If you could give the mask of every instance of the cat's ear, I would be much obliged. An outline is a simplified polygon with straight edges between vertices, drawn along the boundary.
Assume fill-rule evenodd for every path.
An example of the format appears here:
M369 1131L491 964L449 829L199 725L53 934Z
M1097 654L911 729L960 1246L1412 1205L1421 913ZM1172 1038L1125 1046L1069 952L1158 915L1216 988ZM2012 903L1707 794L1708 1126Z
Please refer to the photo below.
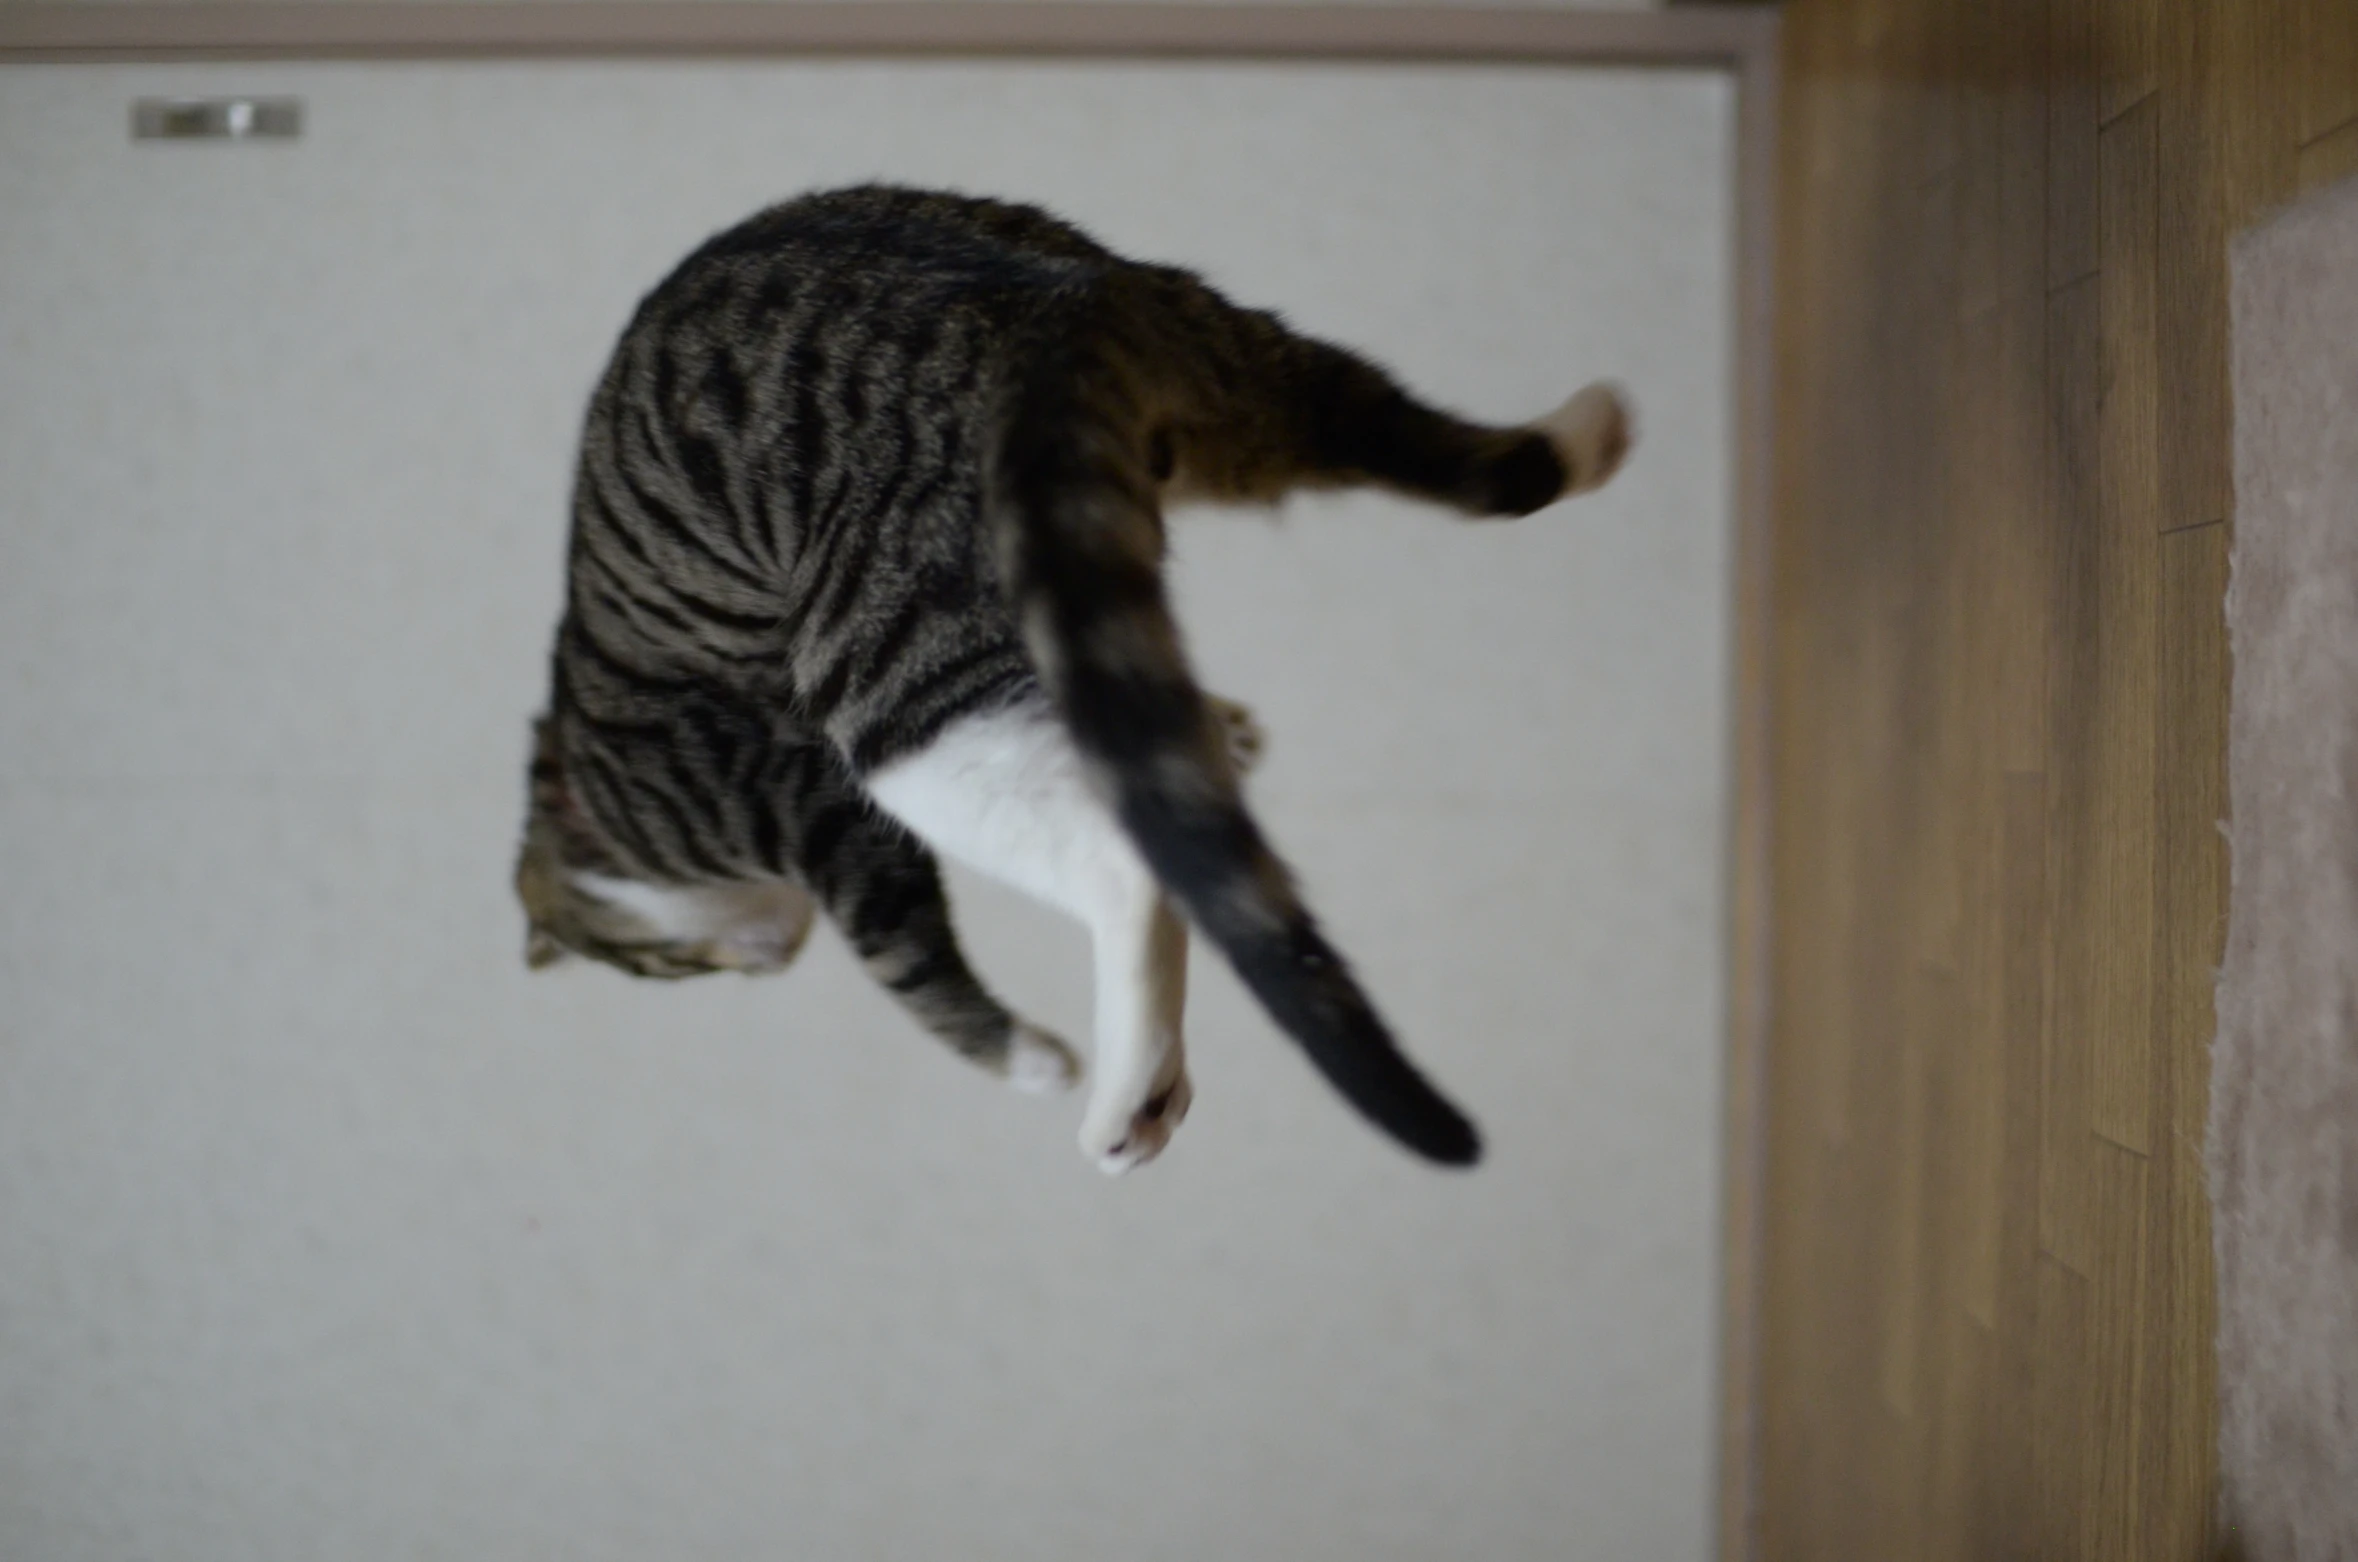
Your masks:
M569 951L544 928L536 923L530 927L525 948L525 963L529 969L540 970L558 963L567 957Z

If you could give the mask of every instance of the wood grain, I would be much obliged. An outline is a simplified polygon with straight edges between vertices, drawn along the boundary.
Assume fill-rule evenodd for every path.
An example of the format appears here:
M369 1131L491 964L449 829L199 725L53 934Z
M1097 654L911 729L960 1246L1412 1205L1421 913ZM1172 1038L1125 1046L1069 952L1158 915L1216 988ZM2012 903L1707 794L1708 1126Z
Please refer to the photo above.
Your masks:
M2358 118L2307 142L2298 152L2297 183L2300 194L2306 194L2358 173Z
M1758 1556L1775 1559L2068 1558L2201 1562L2216 1555L2212 1255L2202 1167L2213 976L2223 934L2226 652L2221 614L2232 520L2225 249L2232 234L2304 186L2358 167L2358 7L2347 0L1792 0L1785 18L1770 687L1774 927Z
M2041 86L2048 112L2046 195L2047 209L2048 286L2059 287L2095 272L2097 265L2097 138L2101 121L2097 60L2096 0L2049 0L2050 64Z
M2158 555L2153 539L2161 506L2159 462L2158 181L2155 101L2147 96L2106 126L2100 135L2098 481L2092 675L2072 716L2093 739L2081 748L2077 731L2057 734L2058 745L2086 770L2073 790L2086 812L2062 822L2065 847L2084 849L2089 888L2071 946L2081 979L2065 989L2089 994L2062 1045L2086 1049L2092 1059L2088 1126L2114 1144L2143 1155L2150 1143L2151 905L2155 604Z
M2108 122L2149 96L2158 86L2161 0L2096 0L2101 121Z
M2143 1341L2148 1396L2139 1452L2156 1485L2170 1491L2207 1480L2214 1464L2217 1409L2210 1355L2216 1316L2202 1117L2208 1098L2209 1050L2214 1030L2213 979L2224 941L2228 899L2227 862L2218 827L2227 810L2226 750L2230 661L2223 602L2229 579L2229 527L2221 522L2168 533L2162 538L2158 632L2159 752L2183 757L2157 773L2156 939L2157 1005L2153 1090L2157 1123L2176 1125L2153 1149L2145 1251L2148 1269L2142 1288L2154 1308ZM2188 1556L2202 1548L2201 1513L2187 1506L2160 1508L2147 1542L2151 1556Z
M2296 134L2304 144L2358 119L2358 19L2353 18L2346 0L2300 0L2292 6L2298 89Z

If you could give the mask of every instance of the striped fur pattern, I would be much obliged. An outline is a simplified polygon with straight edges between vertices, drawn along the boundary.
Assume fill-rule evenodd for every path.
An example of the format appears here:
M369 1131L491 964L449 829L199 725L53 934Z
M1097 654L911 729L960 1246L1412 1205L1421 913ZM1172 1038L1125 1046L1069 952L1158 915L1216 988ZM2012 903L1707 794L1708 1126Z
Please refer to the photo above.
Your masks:
M550 709L537 726L518 882L534 965L580 953L653 978L784 966L822 912L918 1021L988 1070L1043 1088L1075 1077L1072 1053L993 999L958 950L925 822L879 805L883 777L914 797L927 760L991 721L1033 720L1026 743L1066 746L1080 785L1028 806L1102 812L1106 855L1132 854L1138 883L1213 941L1274 1019L1350 1102L1412 1150L1446 1164L1478 1157L1475 1129L1408 1064L1245 807L1238 780L1250 722L1198 689L1163 590L1164 505L1179 500L1271 502L1296 487L1380 484L1478 517L1523 515L1609 477L1630 441L1619 398L1599 385L1524 428L1475 426L1417 401L1366 360L1231 304L1189 272L1124 260L1041 210L932 192L871 186L809 196L765 211L698 248L637 309L590 404L577 474L566 608L556 636ZM1116 1170L1159 1147L1186 1096L1174 1048L1165 1048L1090 1148ZM1107 924L1097 926L1101 992L1126 966ZM1022 864L977 864L1023 883ZM1121 926L1159 924L1133 906Z

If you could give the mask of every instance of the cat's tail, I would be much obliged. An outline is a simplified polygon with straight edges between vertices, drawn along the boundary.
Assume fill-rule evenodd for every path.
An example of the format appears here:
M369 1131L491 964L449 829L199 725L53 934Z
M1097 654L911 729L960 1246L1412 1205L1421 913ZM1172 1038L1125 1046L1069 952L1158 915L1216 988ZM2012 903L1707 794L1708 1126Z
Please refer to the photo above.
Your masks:
M1001 565L1029 650L1077 745L1157 878L1229 960L1248 989L1344 1097L1408 1148L1437 1162L1463 1166L1480 1158L1478 1131L1406 1060L1339 953L1326 940L1242 800L1225 740L1191 671L1163 585L1153 385L1107 332L1079 325L1053 342L1012 388L989 464L987 498Z

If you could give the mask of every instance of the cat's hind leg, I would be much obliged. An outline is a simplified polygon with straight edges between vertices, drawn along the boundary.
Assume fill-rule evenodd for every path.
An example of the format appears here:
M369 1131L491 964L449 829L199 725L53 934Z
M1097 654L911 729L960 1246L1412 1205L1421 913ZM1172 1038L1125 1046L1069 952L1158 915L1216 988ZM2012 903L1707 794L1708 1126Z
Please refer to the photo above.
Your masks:
M1216 312L1199 338L1206 371L1231 356L1226 372L1206 373L1184 393L1170 434L1175 497L1272 501L1295 487L1374 484L1451 506L1473 517L1520 516L1601 486L1618 471L1634 441L1633 420L1620 390L1604 382L1588 385L1547 415L1516 427L1475 424L1419 399L1376 365L1347 349L1294 333L1268 316L1240 311Z
M1256 768L1267 745L1266 735L1253 711L1240 703L1207 692L1205 699L1213 718L1220 728L1232 767L1241 776Z
M1080 1137L1082 1150L1108 1172L1121 1172L1152 1158L1164 1148L1190 1102L1182 1039L1188 931L1108 806L1087 782L1079 751L1043 699L958 719L919 752L888 763L865 778L875 800L938 851L1080 919L1091 933L1095 968L1095 1080Z
M865 798L847 791L814 810L804 824L802 871L832 921L839 927L871 976L917 1020L962 1056L1029 1094L1064 1090L1077 1080L1081 1068L1070 1048L1057 1037L1014 1016L979 982L959 948L936 861L923 844L895 822L876 813Z
M1634 440L1633 421L1619 389L1604 383L1589 384L1551 412L1525 426L1493 427L1466 422L1411 395L1380 370L1342 349L1306 342L1299 351L1317 367L1307 378L1322 401L1300 415L1306 480L1373 483L1446 504L1474 517L1515 517L1600 487L1618 471Z

